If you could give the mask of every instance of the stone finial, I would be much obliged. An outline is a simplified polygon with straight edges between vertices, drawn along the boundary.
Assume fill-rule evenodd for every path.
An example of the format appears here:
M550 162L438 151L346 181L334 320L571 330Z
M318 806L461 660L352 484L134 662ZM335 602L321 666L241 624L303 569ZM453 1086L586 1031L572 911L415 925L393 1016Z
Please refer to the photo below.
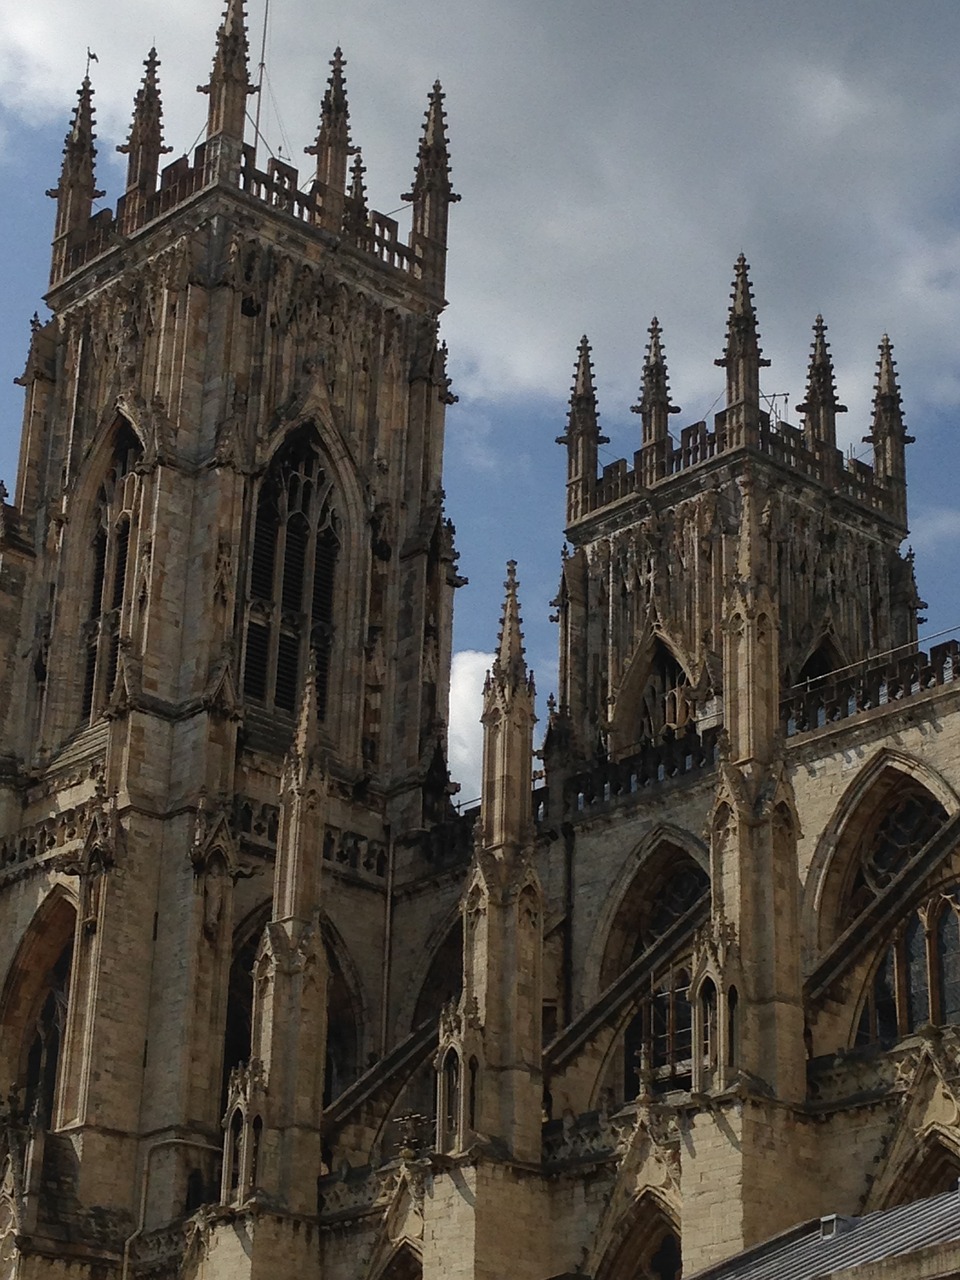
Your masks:
M757 320L749 274L749 266L742 252L736 262L727 327L727 337L723 356L714 362L727 370L727 407L744 404L759 409L759 368L769 366L770 361L762 357Z
M257 90L249 81L249 50L246 25L244 0L227 0L222 22L218 30L215 55L209 84L198 87L198 91L207 94L210 98L207 128L207 139L223 135L241 143L245 132L246 98Z
M646 445L667 439L669 434L669 416L681 411L671 403L667 369L662 344L662 331L658 319L655 315L649 328L649 340L646 348L639 403L631 409L642 416L642 443Z
M316 181L342 194L346 188L348 156L357 153L350 143L349 114L344 73L346 62L338 45L330 62L331 72L321 104L320 119L316 141L304 151L316 157Z
M818 441L830 448L836 448L836 414L847 412L847 407L838 402L833 364L826 338L827 327L818 313L813 328L814 339L812 344L805 401L796 406L797 412L804 414L804 427L808 448Z
M162 124L162 105L157 72L160 65L156 49L152 46L144 63L145 73L135 99L130 132L126 143L117 146L117 151L128 155L126 191L137 190L150 195L155 190L160 156L171 152L172 148L163 145Z

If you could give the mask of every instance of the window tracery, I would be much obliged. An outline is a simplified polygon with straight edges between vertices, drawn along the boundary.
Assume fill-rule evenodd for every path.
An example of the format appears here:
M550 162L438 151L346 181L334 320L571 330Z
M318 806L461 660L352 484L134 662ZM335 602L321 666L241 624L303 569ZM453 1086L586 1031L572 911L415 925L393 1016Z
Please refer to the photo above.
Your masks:
M334 629L334 580L340 544L339 524L333 503L333 484L326 474L309 431L301 431L281 449L260 489L251 553L244 672L244 695L253 701L289 712L294 712L309 649L315 652L318 715L325 716L330 658Z
M880 958L868 987L856 1034L856 1045L875 1043L888 1047L925 1024L941 1025L960 1024L960 884L942 891L910 912L898 928L891 942Z
M116 677L126 611L132 594L130 563L131 545L138 515L140 480L136 467L143 454L142 445L130 426L122 421L116 432L111 464L97 494L95 528L91 546L93 570L88 612L84 627L85 659L81 711L82 718L88 722L102 711L112 692Z
M924 790L914 787L903 794L879 814L865 834L846 900L846 908L843 919L844 927L852 923L888 886L909 863L914 860L947 819L945 808Z

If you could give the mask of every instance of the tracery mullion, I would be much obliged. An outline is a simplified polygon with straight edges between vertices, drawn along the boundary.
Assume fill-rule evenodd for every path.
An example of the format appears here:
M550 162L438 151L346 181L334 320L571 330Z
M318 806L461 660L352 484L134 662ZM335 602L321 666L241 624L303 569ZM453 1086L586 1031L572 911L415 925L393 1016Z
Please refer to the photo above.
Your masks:
M265 703L269 706L275 705L276 676L278 660L279 640L282 623L282 599L286 554L286 537L289 518L287 486L278 486L278 519L273 570L273 581L268 628L268 644L265 680Z
M310 653L313 646L312 632L317 620L313 616L313 585L315 577L319 538L319 525L323 510L318 483L311 487L310 509L304 513L307 517L309 533L304 561L301 601L300 654L300 670L305 671L310 659Z

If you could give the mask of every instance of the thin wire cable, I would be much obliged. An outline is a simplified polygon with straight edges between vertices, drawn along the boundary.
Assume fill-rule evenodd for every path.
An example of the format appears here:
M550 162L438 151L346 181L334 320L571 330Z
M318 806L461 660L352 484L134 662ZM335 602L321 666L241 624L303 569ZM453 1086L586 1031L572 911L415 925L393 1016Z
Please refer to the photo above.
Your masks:
M270 0L264 0L264 13L261 42L260 59L258 70L257 101L254 125L255 136L260 138L260 122L263 93L263 83L265 72L265 59L269 16Z
M844 666L832 669L821 676L808 679L793 685L790 689L801 689L824 680L829 676L837 675L847 671L862 667L867 664L906 650L915 651L917 645L912 642L908 642L894 648L874 654L868 655L862 659ZM919 637L917 643L927 644L933 640L960 631L960 623L927 636Z

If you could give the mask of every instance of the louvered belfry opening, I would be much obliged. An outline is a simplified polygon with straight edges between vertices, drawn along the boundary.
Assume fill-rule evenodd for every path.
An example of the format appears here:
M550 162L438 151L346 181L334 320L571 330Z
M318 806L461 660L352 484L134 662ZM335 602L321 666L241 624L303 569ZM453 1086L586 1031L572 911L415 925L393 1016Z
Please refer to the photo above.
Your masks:
M318 714L325 716L334 625L334 584L340 544L339 526L333 503L333 485L322 464L309 427L298 432L280 450L263 482L258 499L251 558L243 685L246 699L293 714L310 650L315 652Z

